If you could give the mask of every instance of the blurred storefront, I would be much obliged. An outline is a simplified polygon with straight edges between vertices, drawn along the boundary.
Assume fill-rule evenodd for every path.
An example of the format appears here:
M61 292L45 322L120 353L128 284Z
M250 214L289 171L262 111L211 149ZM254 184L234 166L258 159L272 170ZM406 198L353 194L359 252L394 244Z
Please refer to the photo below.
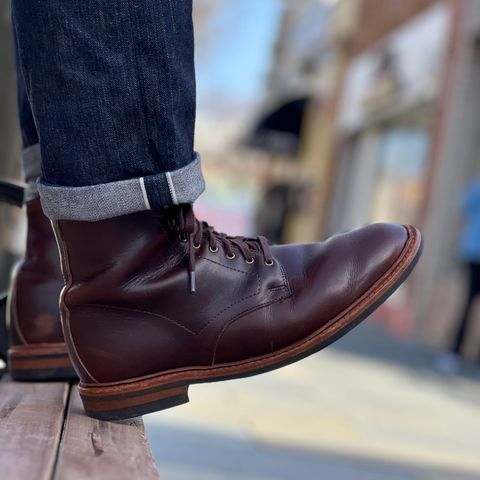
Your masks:
M429 195L429 175L438 111L438 100L442 95L443 81L447 66L447 53L453 25L453 11L450 2L431 2L431 6L418 1L416 11L412 1L404 9L410 8L410 16L404 12L396 12L402 21L391 30L386 30L380 23L376 25L381 37L376 40L370 29L362 23L360 28L370 30L368 48L355 50L345 70L341 103L337 115L339 145L336 152L332 194L325 229L330 232L347 230L368 222L385 221L422 225ZM410 336L416 332L419 307L415 302L413 284L418 280L414 279L394 296L382 313L387 326L397 335Z
M294 89L273 89L277 103L286 102L300 91L307 100L297 150L284 177L285 189L294 193L290 208L282 218L281 241L310 241L372 221L391 221L419 225L425 233L426 252L415 276L389 303L380 314L396 334L420 338L439 346L447 336L463 293L456 246L461 226L458 204L462 191L478 164L480 113L476 100L480 77L480 3L476 0L409 0L398 2L379 0L340 0L323 14L325 19L323 36L298 53ZM272 72L272 86L284 85L285 72L278 65L293 65L285 60L292 32L306 31L310 19L286 9L285 28L280 31L277 67Z
M453 322L457 320L464 297L465 276L460 266L458 244L463 221L459 205L465 189L475 174L479 174L480 128L480 114L478 93L480 82L480 2L473 0L452 0L447 4L451 7L452 23L447 62L443 78L443 88L438 100L435 128L432 133L432 145L427 182L428 196L425 202L423 221L427 247L426 254L417 275L417 287L414 295L419 329L430 342L441 345L448 336ZM479 322L469 333L469 342L466 353L473 357L479 354L480 339Z
M300 0L294 3L284 2L284 8L273 54L272 66L267 83L267 94L257 119L244 143L249 148L261 152L267 160L267 173L264 177L262 200L259 205L257 220L257 230L265 234L272 243L289 242L293 232L305 231L294 224L305 219L305 208L318 203L318 199L312 199L311 194L317 184L303 160L304 129L309 123L308 119L311 109L322 105L321 98L324 85L325 59L329 54L327 43L328 35L328 25L331 19L331 10L324 3L313 0Z
M392 8L393 2L369 1L357 3L358 25L344 54L347 58L341 85L341 97L335 117L337 127L335 145L331 158L330 195L326 204L325 220L318 228L326 234L344 230L372 221L392 221L419 225L425 233L426 246L425 255L415 276L392 300L385 308L384 317L395 333L421 338L436 346L444 344L463 298L462 277L458 262L457 245L462 220L458 207L462 193L478 162L480 117L476 100L480 76L480 60L477 40L480 33L480 2L473 0L418 1L396 2L397 10Z
M337 161L337 180L330 212L329 230L335 231L344 230L372 221L390 221L419 224L426 195L426 184L430 147L430 137L436 113L436 101L440 88L450 27L450 9L443 3L431 7L383 38L366 51L356 56L347 68L341 105L338 117L338 127L342 142Z

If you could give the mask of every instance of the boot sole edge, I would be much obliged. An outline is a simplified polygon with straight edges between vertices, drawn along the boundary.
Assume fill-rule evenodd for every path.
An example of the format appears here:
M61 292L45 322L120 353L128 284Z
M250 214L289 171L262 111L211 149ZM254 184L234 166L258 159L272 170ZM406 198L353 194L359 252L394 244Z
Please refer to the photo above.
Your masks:
M13 379L19 381L55 381L75 379L78 378L72 364L65 344L44 344L13 346L8 349L7 354L7 360L9 371Z

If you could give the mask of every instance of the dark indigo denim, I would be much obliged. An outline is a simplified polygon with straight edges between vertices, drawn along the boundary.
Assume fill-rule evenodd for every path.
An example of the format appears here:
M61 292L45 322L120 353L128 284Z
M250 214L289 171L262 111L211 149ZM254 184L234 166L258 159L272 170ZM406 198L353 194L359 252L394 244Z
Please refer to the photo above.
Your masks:
M196 160L193 145L195 114L195 85L192 0L12 0L12 15L18 48L19 78L19 92L20 114L25 145L40 140L43 182L46 186L83 187L142 178L151 209L173 202L171 187L165 173L181 169Z
M17 95L18 111L22 142L22 147L25 149L39 143L38 133L36 127L33 115L26 91L25 83L21 69L19 67L18 49L15 31L14 34L14 40L15 54L17 69Z

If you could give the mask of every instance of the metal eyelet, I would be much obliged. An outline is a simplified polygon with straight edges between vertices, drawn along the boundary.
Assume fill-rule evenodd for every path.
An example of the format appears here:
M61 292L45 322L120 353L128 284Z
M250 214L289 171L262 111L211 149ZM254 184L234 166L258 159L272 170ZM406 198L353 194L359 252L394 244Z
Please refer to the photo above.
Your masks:
M199 243L193 243L193 248L195 249L199 249L201 246L201 244Z
M274 261L272 260L270 261L265 261L265 265L267 266L271 266L274 265Z
M255 260L253 257L251 258L246 260L246 263L249 264L253 264Z
M236 257L235 253L232 252L231 254L227 254L227 258L231 260L235 259Z
M186 235L182 233L181 232L178 236L179 241L183 243L186 243L187 241L188 240Z
M216 253L220 250L219 249L217 245L215 248L212 248L210 245L209 248L210 252L215 253Z

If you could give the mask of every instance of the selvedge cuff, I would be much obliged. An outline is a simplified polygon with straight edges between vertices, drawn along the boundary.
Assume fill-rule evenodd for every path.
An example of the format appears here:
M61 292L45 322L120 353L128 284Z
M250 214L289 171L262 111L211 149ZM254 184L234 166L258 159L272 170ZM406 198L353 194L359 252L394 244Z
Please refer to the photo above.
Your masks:
M194 160L186 166L174 171L109 183L80 187L72 187L52 185L40 178L37 184L41 199L43 209L46 216L53 220L97 221L146 210L154 210L159 209L167 205L189 203L193 203L205 189L205 184L201 168L200 156L195 154Z

